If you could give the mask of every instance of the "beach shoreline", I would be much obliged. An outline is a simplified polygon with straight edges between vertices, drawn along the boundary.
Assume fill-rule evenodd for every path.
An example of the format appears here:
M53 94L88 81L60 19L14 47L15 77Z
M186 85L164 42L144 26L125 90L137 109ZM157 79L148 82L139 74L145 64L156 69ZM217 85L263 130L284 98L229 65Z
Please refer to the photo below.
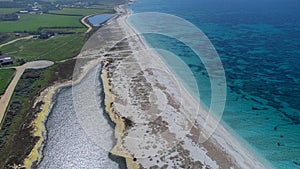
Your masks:
M111 92L111 87L109 83L108 74L108 73L105 67L107 63L105 63L102 69L101 75L102 83L103 81L103 86L105 97L104 99L105 109L108 114L110 118L116 125L114 130L115 132L115 137L117 140L116 144L112 150L111 153L117 156L119 156L125 158L127 168L137 169L139 168L138 166L129 155L121 151L118 150L121 149L121 138L125 129L125 124L123 120L116 116L116 115L113 111L112 107L110 106L112 105L114 101L114 97L113 97Z
M220 156L218 158L225 155L228 160L232 163L230 165L234 166L238 168L271 168L271 166L261 159L258 158L243 146L241 142L230 133L223 124L219 124L218 128L211 138L205 143L202 146L206 148L211 154L207 156ZM120 6L119 10L125 10L125 12L119 12L125 14L125 16L121 16L121 18L119 23L123 29L127 33L127 37L133 36L137 36L140 44L139 47L144 49L146 52L149 48L134 28L127 21L127 20L131 13L126 10L124 6ZM123 147L120 145L118 143L114 150L119 150L119 152L114 152L117 154L123 156L130 162L137 163L133 160L133 156L131 153L131 157L126 157L129 153L124 153L121 149L116 147ZM111 95L111 90L115 90L109 85L105 85L105 95ZM149 57L153 57L154 60L160 60L160 64L164 65L165 63L162 62L160 57L153 54L148 54ZM120 119L116 120L112 120L118 125L124 126L124 121ZM191 96L183 86L182 84L181 87L185 92L187 96L184 97L191 99ZM111 105L115 101L111 100L105 105ZM121 129L115 129L123 133L125 128L121 127ZM219 164L219 167L223 168L224 164ZM221 152L221 156L215 153L217 152ZM108 110L113 109L109 106L108 106ZM106 77L101 77L107 81ZM117 136L118 140L120 140L120 136ZM102 70L105 71L109 72L109 68L108 70ZM205 111L203 107L201 111ZM112 77L108 79L113 80ZM114 96L108 96L112 98ZM195 103L195 100L191 102ZM123 112L117 112L121 114ZM227 164L224 166L228 166L229 164ZM200 104L199 107L202 107ZM213 121L217 123L217 121ZM205 117L202 118L205 119ZM216 158L212 157L210 158Z
M24 160L24 162L23 167L27 168L31 168L33 164L34 163L38 164L38 163L42 158L42 153L44 144L47 138L46 137L46 129L45 125L48 116L51 111L52 107L54 103L53 99L58 91L62 88L65 87L70 86L71 82L65 82L63 83L58 83L45 89L45 90L41 92L39 96L35 101L35 105L39 102L43 102L42 107L41 105L41 110L37 115L37 116L33 122L32 125L34 128L32 135L36 137L39 137L39 139L35 145L34 146L30 153Z

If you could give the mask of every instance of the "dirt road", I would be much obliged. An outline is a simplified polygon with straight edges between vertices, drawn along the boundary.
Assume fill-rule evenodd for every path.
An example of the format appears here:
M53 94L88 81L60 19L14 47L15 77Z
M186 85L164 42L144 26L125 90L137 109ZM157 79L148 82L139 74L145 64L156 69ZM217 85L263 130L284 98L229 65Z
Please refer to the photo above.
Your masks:
M24 37L16 39L15 39L6 43L0 45L0 48L7 45L14 43L20 40L27 40L33 38L33 36L31 35L29 36Z
M21 66L14 67L10 67L16 69L16 71L15 75L5 92L2 96L0 100L0 122L2 123L3 118L4 118L7 107L8 106L13 93L16 86L25 69L40 69L48 67L54 64L55 63L51 61L42 60L38 61L29 62Z
M85 21L87 18L91 16L92 15L87 15L89 16L86 16L81 19L81 23L85 25L88 29L85 33L89 33L93 28L90 24Z

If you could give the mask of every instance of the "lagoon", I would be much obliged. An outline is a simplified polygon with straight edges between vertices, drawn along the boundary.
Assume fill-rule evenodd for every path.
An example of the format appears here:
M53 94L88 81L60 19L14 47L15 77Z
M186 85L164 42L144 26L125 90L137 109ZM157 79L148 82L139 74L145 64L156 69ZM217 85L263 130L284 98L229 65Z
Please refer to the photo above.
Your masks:
M111 18L115 16L115 14L96 14L98 15L94 15L90 17L87 19L90 24L95 27L98 27L105 22Z

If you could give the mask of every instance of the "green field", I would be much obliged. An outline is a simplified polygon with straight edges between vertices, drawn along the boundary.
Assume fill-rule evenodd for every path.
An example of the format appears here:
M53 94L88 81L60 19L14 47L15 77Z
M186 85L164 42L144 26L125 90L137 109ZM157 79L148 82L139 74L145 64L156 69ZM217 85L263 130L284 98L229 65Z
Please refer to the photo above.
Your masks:
M25 31L36 31L41 27L85 27L80 23L79 19L80 21L81 16L65 16L61 15L41 14L22 14L24 15L20 15L20 19L17 21L4 21L0 22L0 32L4 32Z
M19 8L0 8L0 15L4 14L8 14L16 12L20 10Z
M80 15L84 16L96 14L105 13L111 13L115 12L111 9L95 8L64 8L61 10L55 10L49 11L50 13L63 14L76 15Z
M1 52L11 55L13 59L21 58L26 61L30 61L43 59L55 61L58 61L75 56L80 52L82 45L83 47L85 35L83 34L73 34L71 35L63 35L55 36L46 40L42 39L35 39L25 40L19 41L13 44L8 45L1 48L0 49Z
M18 37L14 36L14 34L10 33L4 33L0 32L0 44L2 44L15 39L16 38Z
M80 28L44 28L40 31L43 33L44 32L52 32L56 33L61 32L59 33L64 32L73 32L82 33L86 31L86 28L84 27Z
M4 94L6 89L8 86L14 75L15 71L15 69L0 69L0 95Z

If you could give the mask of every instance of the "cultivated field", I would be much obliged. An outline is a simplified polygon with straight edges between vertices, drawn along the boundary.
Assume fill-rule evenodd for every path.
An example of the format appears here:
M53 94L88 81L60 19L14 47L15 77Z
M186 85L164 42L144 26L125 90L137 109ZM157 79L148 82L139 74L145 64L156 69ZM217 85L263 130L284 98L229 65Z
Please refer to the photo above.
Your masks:
M81 33L80 34L64 35L55 36L46 40L42 39L38 39L22 40L17 42L13 44L8 45L1 48L0 49L3 53L9 54L14 59L22 58L26 61L31 61L43 59L54 61L58 61L72 57L76 55L80 52L82 45L83 47L84 39L85 35Z
M0 22L0 32L13 32L17 31L21 32L28 31L36 31L41 27L84 27L79 21L81 17L82 16L67 16L61 15L41 14L24 14L20 15L20 19L17 21L4 21Z
M0 8L0 15L4 14L8 14L16 12L20 10L19 8Z
M53 10L48 12L57 14L72 15L78 15L85 16L94 14L107 13L111 13L115 12L111 9L95 8L64 8L61 10Z

